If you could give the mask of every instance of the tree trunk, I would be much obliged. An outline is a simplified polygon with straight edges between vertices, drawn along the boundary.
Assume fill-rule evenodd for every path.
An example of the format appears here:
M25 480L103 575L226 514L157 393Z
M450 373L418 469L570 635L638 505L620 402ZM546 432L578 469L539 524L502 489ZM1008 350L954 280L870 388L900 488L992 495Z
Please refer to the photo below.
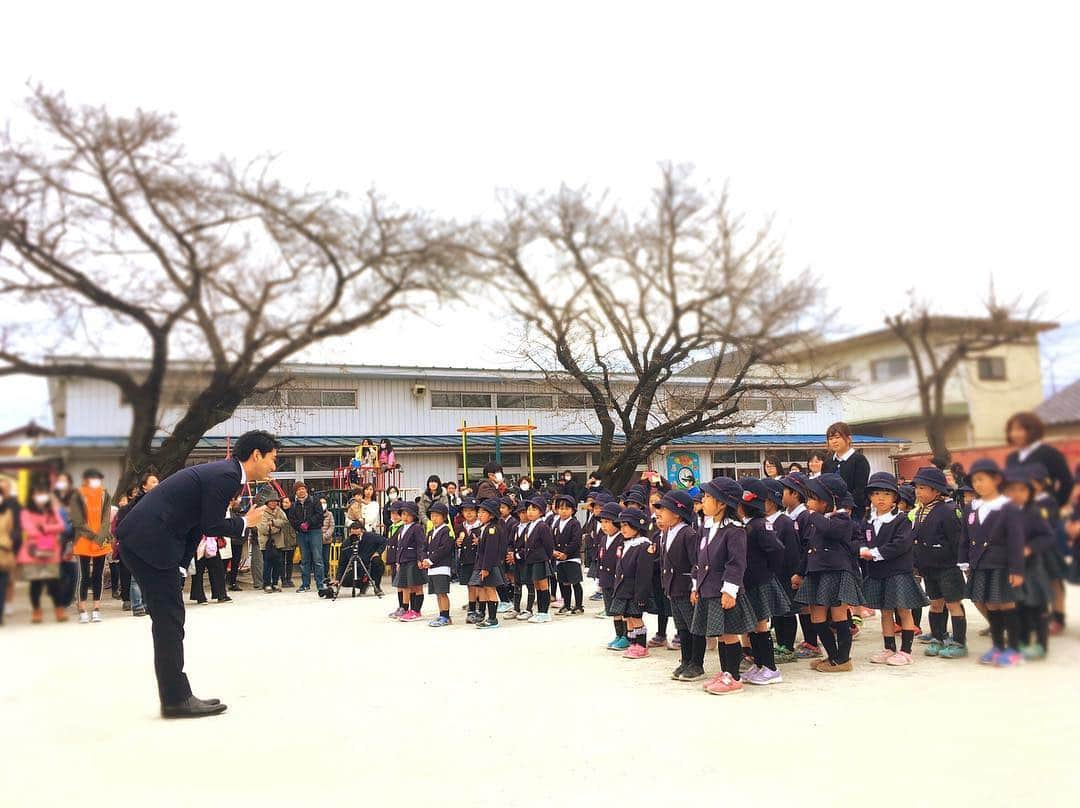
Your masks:
M635 477L640 458L635 454L630 454L626 451L610 456L598 466L599 470L603 475L603 483L605 488L613 494L617 496L622 493Z
M946 432L946 421L944 409L944 382L934 384L932 404L926 426L927 439L930 446L933 464L941 468L948 466L951 460L951 453L947 447Z

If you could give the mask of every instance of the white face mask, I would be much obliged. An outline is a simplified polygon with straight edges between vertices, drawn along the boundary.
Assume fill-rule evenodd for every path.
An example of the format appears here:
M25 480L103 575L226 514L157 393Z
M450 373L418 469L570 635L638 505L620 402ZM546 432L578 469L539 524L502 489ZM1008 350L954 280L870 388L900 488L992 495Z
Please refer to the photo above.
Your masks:
M39 507L43 507L49 503L50 499L48 494L39 494L34 497L35 504Z
M527 482L522 482L519 486L520 490L524 491L528 491L530 488L530 484Z
M55 485L55 490L59 492L65 492L68 488L68 483L63 480L58 480Z
M502 472L496 472L494 476L495 477L495 481L500 483L503 482L504 477Z
M102 487L102 480L97 478L92 478L87 481L88 488L95 489Z

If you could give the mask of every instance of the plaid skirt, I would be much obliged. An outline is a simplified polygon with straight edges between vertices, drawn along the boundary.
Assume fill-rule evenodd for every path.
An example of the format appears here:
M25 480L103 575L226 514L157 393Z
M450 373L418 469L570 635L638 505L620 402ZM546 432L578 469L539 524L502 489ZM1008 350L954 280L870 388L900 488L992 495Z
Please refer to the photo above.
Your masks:
M1024 582L1020 590L1022 594L1018 604L1034 608L1043 608L1052 602L1053 596L1051 586L1051 578L1045 566L1045 558L1037 555L1031 555L1025 562Z
M833 607L843 604L852 605L860 605L863 601L862 589L858 579L851 571L820 571L808 573L798 590L796 596L796 602L800 604Z
M692 625L695 608L691 603L688 595L669 598L669 602L671 609L671 613L678 631L689 631Z
M474 587L495 588L504 585L506 582L501 565L495 565L490 569L487 577L481 580L481 569L475 568L469 580L469 585Z
M398 566L397 572L393 580L393 586L397 588L419 587L424 585L427 581L427 574L426 570L421 569L414 563L409 563Z
M645 612L655 613L655 604L651 598L646 602L644 608L640 606L632 599L614 597L614 595L611 600L611 604L608 614L614 617L642 617Z
M526 582L534 582L546 579L551 576L552 571L550 562L534 562L520 565L519 581Z
M582 564L576 561L565 561L563 562L558 562L556 566L557 578L559 583L569 585L582 583L583 579L582 574Z
M920 570L925 590L929 599L934 600L942 599L948 602L958 602L966 597L965 581L962 573L958 567L951 566L942 568L928 568Z
M748 597L744 590L740 590L733 608L725 610L721 604L721 598L699 599L695 607L691 627L692 633L700 636L713 637L725 634L743 634L754 630L757 622Z
M611 610L612 609L613 593L613 589L609 587L602 590L605 613L609 616L613 614Z
M474 565L472 564L460 564L458 572L458 581L461 585L468 586L473 573Z
M912 573L897 573L884 579L868 578L863 581L863 605L876 609L914 609L929 605L929 600L916 582Z
M1041 555L1043 565L1049 579L1054 580L1063 580L1069 577L1069 573L1068 566L1060 550L1055 546Z
M787 593L775 576L770 576L768 581L759 585L748 584L745 588L753 612L758 622L771 619L773 617L787 615L791 610L791 602Z
M428 594L433 595L445 595L450 593L450 575L428 575Z
M1022 590L1015 588L1009 583L1007 569L977 569L970 573L966 589L966 596L975 603L1014 603L1022 600Z

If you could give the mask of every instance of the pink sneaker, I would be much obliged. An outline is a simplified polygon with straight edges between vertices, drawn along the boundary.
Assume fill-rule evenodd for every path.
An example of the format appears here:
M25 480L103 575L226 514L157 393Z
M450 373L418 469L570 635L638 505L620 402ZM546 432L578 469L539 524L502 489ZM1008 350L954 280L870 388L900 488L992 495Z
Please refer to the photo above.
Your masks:
M743 688L742 683L733 679L729 673L724 672L714 682L710 682L705 688L706 692L715 695L725 695L740 692Z
M630 659L641 659L648 656L648 652L647 648L633 643L622 655L623 658Z
M887 664L893 655L894 656L896 652L890 649L885 648L871 655L869 661L876 664Z
M402 614L398 621L403 622L411 622L416 621L421 619L421 615L420 613L410 609Z
M913 662L912 654L902 651L898 651L888 659L886 664L893 666L902 666L911 665Z

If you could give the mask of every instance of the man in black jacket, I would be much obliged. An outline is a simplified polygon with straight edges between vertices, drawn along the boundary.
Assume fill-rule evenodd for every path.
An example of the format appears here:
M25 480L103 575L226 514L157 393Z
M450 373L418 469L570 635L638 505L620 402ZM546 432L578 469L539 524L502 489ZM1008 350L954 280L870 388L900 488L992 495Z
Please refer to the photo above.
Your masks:
M316 589L322 586L325 576L325 569L322 557L322 534L323 510L318 500L309 496L308 489L304 481L297 481L294 487L295 501L287 510L288 520L296 532L301 554L301 585L297 593L309 592L312 573L314 573Z
M169 718L199 717L223 713L227 707L215 699L204 701L193 696L187 677L183 671L184 608L182 582L201 536L239 537L247 526L257 525L266 506L252 507L244 517L226 517L229 502L241 492L245 482L266 479L276 468L277 440L265 431L252 431L240 436L231 459L188 467L170 476L140 499L117 529L123 559L139 584L151 616L155 663L162 717Z

